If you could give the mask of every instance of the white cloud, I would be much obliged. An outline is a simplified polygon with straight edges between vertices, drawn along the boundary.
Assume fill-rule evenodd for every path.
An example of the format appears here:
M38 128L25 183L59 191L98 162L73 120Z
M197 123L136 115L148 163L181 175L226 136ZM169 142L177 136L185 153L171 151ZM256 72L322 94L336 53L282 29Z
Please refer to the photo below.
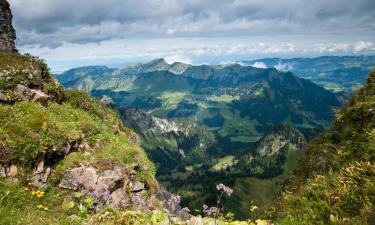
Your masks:
M267 68L266 64L264 62L258 61L256 62L250 66L258 68L264 68L262 69Z
M282 71L286 71L284 72L289 71L291 71L293 68L293 64L289 63L283 63L285 64L281 63L278 63L275 67L277 70Z
M188 64L192 64L193 62L190 58L185 55L169 55L164 57L165 61L169 64L171 64L175 62L180 62Z

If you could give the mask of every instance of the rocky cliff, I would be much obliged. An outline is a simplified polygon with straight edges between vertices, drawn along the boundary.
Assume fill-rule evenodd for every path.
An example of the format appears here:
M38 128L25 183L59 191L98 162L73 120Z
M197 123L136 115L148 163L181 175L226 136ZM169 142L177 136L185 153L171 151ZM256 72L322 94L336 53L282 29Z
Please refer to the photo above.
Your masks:
M0 51L15 52L17 51L15 45L16 34L15 30L12 25L12 14L11 12L9 3L5 0L0 0Z

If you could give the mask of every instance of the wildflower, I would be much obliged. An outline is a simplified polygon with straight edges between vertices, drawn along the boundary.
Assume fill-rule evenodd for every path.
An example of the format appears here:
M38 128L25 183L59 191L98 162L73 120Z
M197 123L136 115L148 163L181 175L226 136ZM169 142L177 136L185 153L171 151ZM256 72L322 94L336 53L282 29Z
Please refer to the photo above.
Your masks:
M167 203L170 210L170 211L175 212L176 212L177 209L181 207L180 206L181 197L177 195L172 195L168 200L168 202Z
M221 190L229 196L233 193L233 189L230 188L221 183L217 185L216 186L217 190L221 191Z
M38 205L37 206L38 209L43 209L43 205L40 204Z
M223 189L225 186L225 185L221 183L217 185L216 186L217 190L219 190L219 191Z
M230 188L225 186L223 189L224 192L229 196L233 193L233 189Z
M44 211L48 211L50 209L48 207L44 207Z
M30 186L33 184L30 182L27 184Z
M208 206L204 204L203 207L203 213L204 213L209 216L211 215L216 216L220 214L220 210L216 207L208 207Z
M37 195L36 194L36 192L34 191L30 194L33 196Z
M48 129L48 125L46 121L44 121L42 125L42 130L45 131Z
M28 191L29 189L30 188L26 187L25 186L24 191Z

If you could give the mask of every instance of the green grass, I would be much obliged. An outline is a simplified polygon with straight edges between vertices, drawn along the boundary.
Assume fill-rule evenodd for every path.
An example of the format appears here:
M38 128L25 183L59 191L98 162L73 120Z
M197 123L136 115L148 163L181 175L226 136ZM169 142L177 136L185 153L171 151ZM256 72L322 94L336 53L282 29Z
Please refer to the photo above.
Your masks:
M231 155L228 155L224 157L220 159L219 159L217 163L211 167L211 170L214 171L219 171L223 169L226 165L231 166L232 166L237 163L236 162L235 157Z
M282 185L285 181L285 180L291 176L297 164L299 158L298 153L294 148L290 148L288 152L287 159L283 167L284 171L283 174L273 178L267 179L255 178L257 177L240 178L236 179L236 183L234 187L235 192L226 205L230 211L234 212L238 218L248 218L255 215L260 216L263 211L269 209L274 206L274 201L282 189ZM252 216L249 210L252 204L254 204L260 208L252 214Z
M373 107L375 100L375 70L369 76L367 84L355 94L346 107L337 112L335 124L330 129L309 143L298 165L294 176L289 182L279 199L276 210L272 213L277 224L300 224L308 222L310 224L372 224L375 201L375 122L375 114Z

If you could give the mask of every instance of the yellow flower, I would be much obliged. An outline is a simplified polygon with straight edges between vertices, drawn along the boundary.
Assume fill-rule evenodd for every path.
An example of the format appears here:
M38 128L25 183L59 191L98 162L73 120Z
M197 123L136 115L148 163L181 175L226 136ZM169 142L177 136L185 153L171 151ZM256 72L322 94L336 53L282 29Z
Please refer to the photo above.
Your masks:
M48 211L50 209L48 207L44 207L44 211Z
M34 190L31 194L32 196L36 195L36 192Z
M37 197L40 198L44 196L44 192L37 192Z
M30 189L26 187L25 186L24 191L28 191Z
M42 130L45 131L48 129L48 125L47 122L43 122L42 126Z
M30 182L27 184L30 186L33 184Z
M36 207L39 209L43 209L43 204L42 206L41 204Z

